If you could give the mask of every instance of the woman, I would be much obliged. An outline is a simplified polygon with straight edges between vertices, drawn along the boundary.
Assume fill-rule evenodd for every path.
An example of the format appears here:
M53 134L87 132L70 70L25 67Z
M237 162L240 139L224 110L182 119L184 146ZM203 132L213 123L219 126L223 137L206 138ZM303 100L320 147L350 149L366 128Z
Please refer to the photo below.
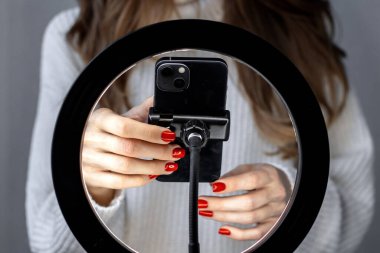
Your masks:
M328 1L225 0L175 1L171 0L159 1L147 0L141 1L81 0L79 10L69 10L57 16L49 25L45 33L42 51L40 98L32 143L27 186L27 207L28 229L32 251L37 252L82 252L83 250L70 232L59 209L53 189L50 172L50 146L55 120L66 93L87 62L111 42L129 32L151 23L175 18L201 18L221 21L239 26L256 33L279 49L295 63L309 82L323 110L328 127L331 153L331 170L325 199L319 215L309 234L296 252L353 252L363 237L373 214L374 193L372 177L372 140L353 91L349 89L342 61L343 53L332 42L333 23ZM154 180L157 175L168 174L179 168L172 163L184 156L184 149L171 143L174 134L164 128L146 124L147 110L152 104L153 83L151 71L154 61L139 63L131 72L121 77L102 99L98 109L91 115L85 134L82 156L83 175L96 210L113 233L138 251L183 252L187 246L186 206L187 184L171 184L159 183ZM230 139L223 152L223 177L209 185L201 185L199 201L200 215L206 218L199 221L202 252L240 252L267 233L282 213L295 180L297 153L295 136L287 112L265 82L243 65L229 63L230 72L238 74L238 79L230 79L227 107L240 123L232 130ZM153 157L155 160L144 160L140 157Z

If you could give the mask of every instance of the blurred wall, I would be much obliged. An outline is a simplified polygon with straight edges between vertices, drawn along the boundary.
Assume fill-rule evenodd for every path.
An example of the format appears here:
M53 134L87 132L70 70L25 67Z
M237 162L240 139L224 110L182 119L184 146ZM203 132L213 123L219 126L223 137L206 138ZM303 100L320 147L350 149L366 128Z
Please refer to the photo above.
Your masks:
M75 4L75 0L63 1L53 1L35 0L31 1L19 0L0 0L0 111L0 252L6 252L25 253L30 251L28 244L26 231L24 202L25 198L25 185L30 139L35 115L38 92L39 68L40 49L43 31L49 20L58 12Z
M346 62L346 66L351 84L357 92L365 115L375 142L375 178L376 182L380 182L380 114L379 110L380 102L379 98L380 94L380 17L380 1L376 0L331 0L337 19L337 40L341 46L345 49L348 55ZM379 251L380 244L378 236L380 233L380 192L378 186L376 190L377 196L376 211L372 225L363 242L358 252L374 253Z
M25 224L24 202L25 196L25 182L30 140L37 102L40 46L43 31L48 21L54 14L75 4L73 0L65 1L44 1L0 0L0 204L0 252L29 252ZM352 86L357 90L365 114L377 146L380 146L380 122L378 108L380 104L377 99L380 94L380 32L379 28L380 20L380 0L332 0L338 23L337 41L348 53L346 64ZM380 218L375 215L375 220L361 247L360 252L375 253L380 245L375 235L380 233ZM376 177L380 181L379 158L375 163ZM378 147L375 154L380 155Z

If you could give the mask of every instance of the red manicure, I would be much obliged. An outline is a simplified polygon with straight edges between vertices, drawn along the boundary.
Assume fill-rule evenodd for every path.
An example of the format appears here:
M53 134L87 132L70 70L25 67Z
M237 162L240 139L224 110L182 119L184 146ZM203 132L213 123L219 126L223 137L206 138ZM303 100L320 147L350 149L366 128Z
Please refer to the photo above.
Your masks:
M167 131L163 131L161 134L161 138L163 141L170 142L174 141L176 137L175 133L169 130L165 130Z
M199 211L199 215L207 217L212 217L213 215L213 211L205 211L201 210L203 211Z
M175 158L183 158L185 155L185 149L181 148L175 148L172 152L172 156Z
M226 185L222 182L214 182L216 183L212 183L212 188L213 192L220 192L226 189Z
M220 228L218 232L219 234L224 235L230 235L231 234L230 230L229 230L225 228Z
M176 163L170 162L165 165L165 170L168 171L173 172L171 171L176 171L178 168L178 164Z
M198 199L198 208L207 208L208 206L208 202L207 201L202 199Z
M158 177L158 175L149 175L150 180L151 179L154 179Z

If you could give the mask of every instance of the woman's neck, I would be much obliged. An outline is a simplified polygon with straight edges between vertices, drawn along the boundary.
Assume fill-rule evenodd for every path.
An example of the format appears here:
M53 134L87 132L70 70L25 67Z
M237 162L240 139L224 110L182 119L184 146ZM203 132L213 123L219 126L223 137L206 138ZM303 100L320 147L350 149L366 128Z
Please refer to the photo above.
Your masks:
M223 0L175 0L177 7L179 18L186 19L190 18L205 19L217 21L222 21L223 15Z

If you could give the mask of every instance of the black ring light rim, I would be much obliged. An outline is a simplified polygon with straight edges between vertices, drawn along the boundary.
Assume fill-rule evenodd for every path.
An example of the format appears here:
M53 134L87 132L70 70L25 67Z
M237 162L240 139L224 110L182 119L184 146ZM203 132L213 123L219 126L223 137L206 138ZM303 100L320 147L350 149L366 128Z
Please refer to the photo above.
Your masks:
M177 20L158 23L136 31L117 41L96 57L79 76L66 97L56 123L52 149L52 169L53 181L59 205L66 220L74 235L85 249L90 252L131 252L120 243L102 226L88 201L83 185L80 169L80 155L82 136L86 122L94 104L107 86L124 70L141 60L160 53L181 49L194 49L211 51L229 56L242 61L265 77L277 91L284 101L291 113L298 140L300 156L300 169L297 176L298 189L290 210L276 231L253 252L293 252L306 236L316 218L322 203L327 185L329 170L329 148L327 131L321 110L315 97L303 76L291 62L277 50L259 37L242 29L222 23L203 20ZM235 38L226 42L225 37Z

